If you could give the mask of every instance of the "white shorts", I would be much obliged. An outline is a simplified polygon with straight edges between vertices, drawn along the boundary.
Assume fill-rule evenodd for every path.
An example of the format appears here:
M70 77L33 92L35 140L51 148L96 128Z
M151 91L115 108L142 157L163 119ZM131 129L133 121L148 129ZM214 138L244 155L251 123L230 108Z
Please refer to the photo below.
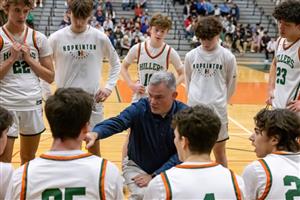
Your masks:
M103 119L103 104L101 103L97 103L95 104L94 104L91 115L90 120L90 129L92 130L96 124L100 123Z
M228 123L221 123L221 126L217 141L218 142L222 142L229 139L228 130Z
M25 136L32 136L40 134L45 131L45 128L43 120L43 114L42 107L38 109L29 111L10 111L13 117L13 123L8 132L8 137L18 138L18 134L20 133L20 135Z

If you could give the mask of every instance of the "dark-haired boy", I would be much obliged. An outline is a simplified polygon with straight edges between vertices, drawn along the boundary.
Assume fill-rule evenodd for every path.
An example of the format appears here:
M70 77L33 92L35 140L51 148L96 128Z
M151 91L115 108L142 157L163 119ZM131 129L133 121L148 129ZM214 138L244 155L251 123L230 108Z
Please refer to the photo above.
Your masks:
M15 171L11 181L5 198L10 200L25 199L71 199L75 198L86 199L114 199L116 200L123 199L123 194L122 179L116 166L110 162L97 156L81 151L81 144L86 135L89 131L89 122L94 101L91 95L79 88L61 88L56 91L54 95L48 98L45 107L45 112L52 132L53 142L50 151L43 154L39 157L27 163Z
M175 114L172 121L172 125L175 131L175 136L174 141L178 154L179 158L183 163L172 168L162 173L151 181L145 193L145 199L242 199L244 195L244 183L241 177L236 175L230 170L217 163L213 162L210 157L210 154L218 137L221 125L221 121L215 112L211 109L202 105L197 106L185 109Z
M243 178L245 182L246 190L246 199L252 200L257 199L295 199L300 197L299 193L300 171L300 145L298 141L300 137L300 120L297 114L287 109L281 109L269 110L263 109L254 117L255 125L254 132L249 139L254 147L257 157L262 158L249 164L245 169L243 173Z
M280 36L277 42L277 47L275 51L275 56L271 65L269 79L268 94L268 98L266 102L271 105L275 108L287 108L295 112L300 113L300 0L288 0L284 1L275 7L273 15L276 19L278 23L278 28Z
M208 17L204 17L199 20L196 27L195 34L200 41L201 45L187 53L185 60L185 74L187 97L189 106L194 106L200 104L206 104L213 108L220 118L221 120L221 128L217 142L213 149L216 161L224 166L227 166L227 161L225 148L226 142L229 139L228 132L227 104L230 98L233 94L235 90L237 71L237 66L235 56L227 49L221 46L219 43L220 34L223 28L221 22L215 16L210 16Z

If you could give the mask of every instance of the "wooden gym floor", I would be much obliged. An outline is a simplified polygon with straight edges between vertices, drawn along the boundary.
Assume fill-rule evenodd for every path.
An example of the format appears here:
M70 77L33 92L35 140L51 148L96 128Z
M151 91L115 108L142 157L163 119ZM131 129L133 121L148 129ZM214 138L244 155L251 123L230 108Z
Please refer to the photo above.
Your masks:
M238 82L236 91L228 106L229 114L229 132L230 138L227 143L227 152L229 167L234 171L241 174L245 166L256 158L253 148L248 139L254 127L253 122L253 117L259 110L265 106L265 103L268 75L264 69L264 66L259 63L244 63L238 65ZM129 105L131 97L129 88L128 88L123 80L119 80L116 88L104 104L104 114L105 118L117 115L122 110ZM101 141L101 153L103 157L115 163L120 169L121 163L121 154L123 142L126 137L126 131ZM46 127L47 129L42 135L37 154L37 156L46 151L50 148L52 140L49 127L45 118ZM16 141L13 156L13 164L16 169L20 165L19 150L19 141ZM185 101L184 86L178 88L179 94L179 99ZM108 64L105 62L103 72L103 78L105 81L108 76ZM136 66L132 65L130 68L130 72L134 78L136 76ZM56 89L53 83L53 91ZM171 71L174 71L171 66ZM103 85L103 80L101 84Z

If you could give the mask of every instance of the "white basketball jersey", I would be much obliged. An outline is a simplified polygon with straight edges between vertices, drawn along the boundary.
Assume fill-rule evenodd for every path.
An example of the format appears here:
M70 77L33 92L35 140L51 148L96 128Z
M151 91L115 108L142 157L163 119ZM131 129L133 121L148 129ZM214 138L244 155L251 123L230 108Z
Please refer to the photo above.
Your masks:
M44 154L40 157L26 163L20 173L19 177L22 181L21 184L15 183L14 184L21 189L11 189L10 192L12 196L6 196L12 199L30 200L33 199L100 199L122 199L122 181L116 166L106 160L88 153L82 153L81 154L65 156L60 156L48 154ZM18 177L18 170L15 177L13 177L13 182Z
M156 72L160 71L164 71L168 69L169 65L169 57L171 49L172 48L168 45L166 44L165 43L160 52L155 55L151 55L151 54L148 49L148 45L146 41L141 43L140 42L138 49L138 57L137 61L138 65L139 79L140 83L144 86L148 86L151 76Z
M185 60L185 69L186 79L188 94L188 99L187 104L190 106L194 106L200 104L210 105L214 109L221 119L222 123L227 123L227 102L230 97L234 91L235 88L237 71L236 60L234 56L230 51L219 45L212 51L210 52L204 50L201 46L194 49L187 53Z
M300 57L300 39L299 39L289 46L285 46L286 40L285 38L280 38L278 42L278 47L276 51L276 75L274 95L273 104L273 108L285 108L290 101L295 100L300 100Z
M272 200L291 199L300 199L300 187L300 153L281 152L277 152L268 155L264 158L254 162L247 166L243 175L248 193L247 195L248 199L268 199Z
M82 33L74 33L71 29L71 25L61 29L50 35L49 42L53 50L53 57L55 64L55 80L57 87L65 88L70 87L78 87L83 89L89 93L95 95L99 88L100 84L100 77L102 77L102 65L104 57L108 58L111 68L110 74L106 87L112 90L115 85L119 75L120 70L119 59L115 50L107 36L100 31L90 26Z
M5 108L15 110L32 110L36 108L41 106L42 101L41 90L38 77L26 62L20 56L19 60L15 61L13 65L6 74L3 79L0 80L0 105L3 105ZM26 27L23 34L19 40L12 36L4 27L0 27L0 61L3 62L10 57L10 48L15 40L21 44L25 44L29 45L30 49L30 53L31 57L38 61L39 59L39 50L37 46L37 40L41 38L41 33L34 31L30 28Z
M216 163L198 163L200 164L190 163L186 162L162 173L161 175L155 178L153 183L150 182L150 187L146 194L145 198L148 199L154 198L155 199L179 199L177 200L186 199L241 199L244 197L243 188L244 184L242 178L236 175L230 170ZM156 191L151 189L154 185L159 186L156 188L163 188L162 192L158 190ZM148 191L152 193L153 197Z
M13 173L13 167L11 163L6 163L0 162L0 199L3 200L5 196L7 189Z

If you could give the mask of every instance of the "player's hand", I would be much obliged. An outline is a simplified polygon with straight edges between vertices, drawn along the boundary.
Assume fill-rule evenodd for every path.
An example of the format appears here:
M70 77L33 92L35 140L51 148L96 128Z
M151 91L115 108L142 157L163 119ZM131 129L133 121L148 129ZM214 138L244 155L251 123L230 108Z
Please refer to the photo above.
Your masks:
M292 100L294 101L290 101L287 105L287 109L288 109L294 112L299 112L300 110L300 100Z
M99 133L94 132L90 132L88 133L87 133L84 139L85 142L86 140L86 149L88 149L93 146L96 140L97 140L98 134Z
M267 105L272 105L272 102L274 98L273 92L269 92L268 97L265 102Z
M103 102L109 97L112 92L112 91L106 88L100 88L97 92L95 98L95 99L97 103L99 102Z
M138 175L132 178L132 179L135 183L137 185L140 187L146 187L148 184L152 179L151 175L147 174L142 174Z
M145 88L138 80L137 82L129 86L133 92L134 93L144 94L145 92Z
M14 42L10 50L11 56L10 56L13 61L15 61L19 59L19 58L22 54L21 49L22 49L22 45L17 42Z
M29 62L29 59L32 59L30 55L30 47L26 44L22 45L22 46L21 50L23 55L23 59L27 62Z

